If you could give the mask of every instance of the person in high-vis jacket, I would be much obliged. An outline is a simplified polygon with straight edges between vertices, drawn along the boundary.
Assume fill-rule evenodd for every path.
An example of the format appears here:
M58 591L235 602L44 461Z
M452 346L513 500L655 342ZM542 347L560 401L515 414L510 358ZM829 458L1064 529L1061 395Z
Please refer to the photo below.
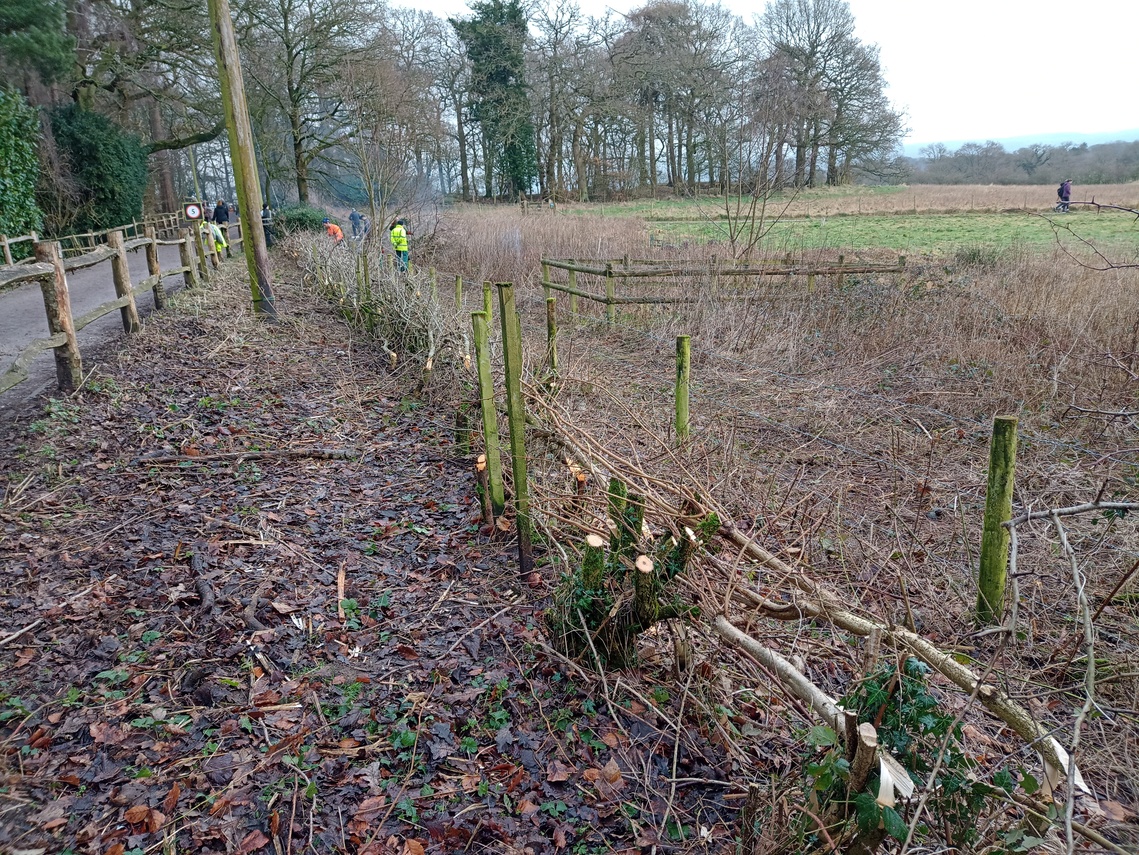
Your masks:
M396 219L390 227L390 239L394 255L395 255L399 272L407 273L409 256L408 247L408 233L403 219Z

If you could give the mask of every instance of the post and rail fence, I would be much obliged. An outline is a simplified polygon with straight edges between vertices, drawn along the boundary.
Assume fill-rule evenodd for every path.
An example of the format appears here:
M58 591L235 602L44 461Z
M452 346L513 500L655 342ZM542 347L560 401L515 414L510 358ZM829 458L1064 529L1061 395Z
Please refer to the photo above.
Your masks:
M165 306L164 278L181 274L185 287L192 287L211 274L206 259L210 256L216 269L219 261L214 243L198 223L182 227L179 214L165 214L118 228L67 236L58 241L41 241L36 234L16 237L0 236L5 262L0 268L0 291L26 282L40 282L50 335L29 343L0 375L0 394L28 379L28 366L43 350L54 349L58 387L66 392L81 386L83 375L77 332L117 308L122 314L124 329L128 334L138 331L140 323L135 296L151 290L156 310ZM67 274L71 271L93 267L107 261L111 261L111 279L117 296L77 318L73 316ZM145 248L148 275L135 285L131 280L126 253ZM164 270L160 267L159 246L178 246L180 266ZM31 240L34 255L11 264L11 245ZM229 244L241 244L240 223L227 227Z
M623 289L632 284L675 280L682 277L707 277L717 282L722 276L743 278L777 276L806 278L807 293L814 293L816 277L822 275L834 277L837 284L842 285L846 274L872 273L877 274L905 272L906 256L900 256L895 263L848 263L841 254L835 262L796 263L790 258L765 260L756 262L722 262L713 257L708 263L700 264L686 261L674 263L663 262L659 259L630 259L627 255L621 259L600 261L593 260L541 258L542 286L548 298L552 290L570 294L570 313L577 314L577 298L586 299L605 306L606 318L611 325L616 322L618 305L679 305L699 302L700 296L618 294L618 282ZM604 294L579 288L578 276L599 277L603 282ZM561 270L567 273L565 282L554 282L551 270ZM746 289L735 293L720 294L721 297L750 297Z

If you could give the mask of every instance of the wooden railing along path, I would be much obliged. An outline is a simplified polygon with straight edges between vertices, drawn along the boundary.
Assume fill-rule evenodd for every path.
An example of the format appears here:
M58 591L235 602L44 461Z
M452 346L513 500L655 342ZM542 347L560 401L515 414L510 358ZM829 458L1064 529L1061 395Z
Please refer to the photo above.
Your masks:
M76 334L92 322L117 309L121 312L124 329L128 334L138 331L141 324L135 300L136 295L149 290L153 292L155 308L161 310L165 304L164 277L182 274L186 288L196 286L201 275L209 279L211 266L217 268L221 261L213 242L199 224L188 228L180 228L177 213L125 227L67 237L59 241L39 241L34 235L11 238L1 236L6 261L11 258L10 244L32 240L35 256L19 263L0 266L0 289L26 282L39 281L51 336L35 340L21 351L0 377L0 394L28 378L28 367L34 358L47 349L54 349L58 386L63 391L73 390L82 384L82 362ZM117 296L77 318L73 317L67 272L95 266L109 260L111 264L111 279ZM136 284L132 283L126 253L145 247L149 275ZM158 247L165 245L179 246L180 267L161 270ZM241 243L240 223L227 228L230 246ZM73 250L86 244L89 250L66 258L62 242L70 242ZM134 231L134 236L127 240L124 231Z

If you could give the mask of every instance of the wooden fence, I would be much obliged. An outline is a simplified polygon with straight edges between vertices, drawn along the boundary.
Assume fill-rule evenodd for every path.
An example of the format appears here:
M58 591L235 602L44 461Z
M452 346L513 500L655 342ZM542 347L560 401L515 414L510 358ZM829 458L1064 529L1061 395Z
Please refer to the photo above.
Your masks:
M906 260L903 255L893 264L864 263L850 264L840 255L835 262L794 263L791 258L753 262L719 262L714 258L704 264L682 261L672 264L658 260L631 259L627 256L619 260L542 259L542 285L547 296L554 290L570 294L570 311L576 314L578 297L605 305L608 322L615 322L617 305L697 303L699 297L647 295L617 295L618 281L623 287L638 282L659 281L684 277L698 277L718 280L722 277L800 276L806 278L808 293L814 293L816 276L823 275L834 276L840 285L847 273L904 273ZM579 287L578 275L600 278L604 284L604 293L591 292ZM568 277L565 282L553 282L551 270L565 270ZM746 291L734 296L748 296Z
M82 254L106 244L109 233L113 231L122 231L126 239L138 239L144 236L147 227L154 227L158 238L166 240L172 239L177 235L181 225L181 213L167 213L145 218L141 221L133 221L120 227L65 236L59 240L64 256ZM19 261L14 261L12 248L24 242L33 244L40 239L36 232L30 234L12 237L0 233L0 250L3 254L3 265L10 266L16 264L34 262L34 255L30 255Z
M39 281L51 336L34 341L18 354L6 371L0 375L0 394L27 379L29 363L46 349L54 349L58 385L61 390L70 391L82 384L82 363L76 333L92 322L117 309L121 312L124 329L127 333L136 332L141 325L134 296L148 290L153 292L155 308L161 310L165 303L163 277L182 274L186 288L196 285L201 275L209 279L209 268L219 266L220 257L213 240L205 239L206 231L198 224L190 228L178 228L178 215L164 215L160 219L122 228L63 238L75 248L88 241L89 251L66 258L61 242L36 240L34 235L3 239L6 259L11 243L32 239L34 256L27 261L0 267L0 289L26 282ZM67 275L71 271L96 266L106 261L111 261L111 279L117 296L77 318L73 317ZM126 253L145 248L149 275L136 284L132 284ZM179 246L180 266L161 270L158 248L164 245ZM241 243L240 224L229 227L231 245ZM129 240L124 233L128 228L135 233Z

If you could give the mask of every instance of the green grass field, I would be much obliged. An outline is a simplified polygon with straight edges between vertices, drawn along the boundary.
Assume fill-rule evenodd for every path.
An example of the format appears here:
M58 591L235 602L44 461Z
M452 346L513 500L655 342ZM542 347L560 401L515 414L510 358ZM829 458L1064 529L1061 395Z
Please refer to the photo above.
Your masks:
M885 186L881 187L847 186L780 193L768 200L767 214L783 217L773 224L760 249L768 253L807 249L886 250L909 255L947 255L966 248L1045 250L1059 244L1076 249L1088 241L1117 260L1135 261L1139 247L1139 223L1132 213L1074 205L1070 214L1051 213L1053 188L1013 186ZM562 215L611 218L629 217L644 219L649 230L669 242L726 242L730 238L724 201L720 197L646 199L615 203L569 204L561 208ZM1135 185L1114 185L1088 188L1088 193L1107 203L1134 207Z
M1100 214L1081 212L1068 215L1053 215L1055 224L1045 217L1022 213L847 215L818 218L786 219L774 224L763 243L772 251L826 248L859 250L870 249L888 249L904 254L947 254L962 248L982 245L1002 249L1021 247L1037 249L1056 244L1058 240L1065 245L1076 244L1080 237L1114 253L1133 257L1139 245L1139 225L1133 216L1116 212ZM724 241L728 239L727 223L714 221L651 223L650 228L671 240Z

